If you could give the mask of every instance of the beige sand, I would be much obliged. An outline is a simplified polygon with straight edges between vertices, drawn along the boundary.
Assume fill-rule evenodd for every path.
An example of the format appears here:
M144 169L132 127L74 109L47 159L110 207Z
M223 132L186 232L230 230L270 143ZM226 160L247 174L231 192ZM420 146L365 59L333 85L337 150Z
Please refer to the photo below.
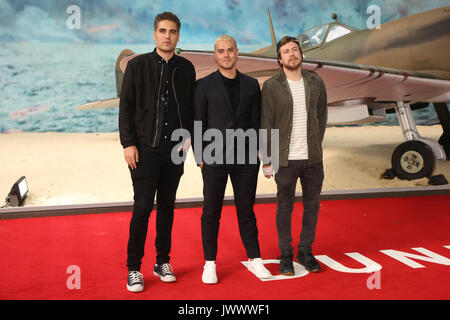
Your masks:
M38 206L122 202L132 201L132 186L128 170L123 158L123 150L119 142L118 133L14 133L0 135L0 202L8 194L13 183L23 175L26 176L30 189L25 206ZM387 169L391 167L390 160L393 149L403 141L399 127L375 126L361 127L328 128L324 140L324 154L325 178L323 190L358 190L365 189L428 186L427 178L412 181L379 179L380 175ZM199 168L192 162L192 152L190 151L184 174L181 180L177 195L177 199L202 197L202 179ZM260 172L257 194L276 194L276 185L273 179L266 179ZM422 136L437 140L443 132L441 126L420 126L418 129ZM450 161L438 161L435 174L444 174L446 178L450 179ZM232 195L231 183L227 184L226 195ZM301 191L299 183L297 189Z

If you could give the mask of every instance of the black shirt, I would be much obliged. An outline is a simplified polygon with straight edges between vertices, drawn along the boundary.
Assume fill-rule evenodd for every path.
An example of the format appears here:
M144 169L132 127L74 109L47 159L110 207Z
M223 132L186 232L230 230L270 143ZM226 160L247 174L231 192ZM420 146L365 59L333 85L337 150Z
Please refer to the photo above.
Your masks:
M229 97L230 99L231 104L235 114L236 117L237 113L237 110L239 105L240 93L240 83L239 74L237 71L235 78L233 79L228 78L221 74L223 81ZM237 137L235 137L233 142L234 146L235 147L230 149L231 146L227 144L226 147L226 153L231 152L232 149L234 152L234 163L237 163L237 154L238 156L237 143L238 145Z
M237 71L235 79L231 79L224 76L220 73L224 82L224 84L228 93L229 98L235 114L237 114L238 104L239 106L240 90L240 84L239 75Z

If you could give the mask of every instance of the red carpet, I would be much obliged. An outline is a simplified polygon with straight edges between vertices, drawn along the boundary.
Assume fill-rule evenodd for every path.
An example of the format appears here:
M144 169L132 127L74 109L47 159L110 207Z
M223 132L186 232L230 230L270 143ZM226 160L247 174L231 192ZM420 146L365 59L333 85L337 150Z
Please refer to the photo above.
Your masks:
M218 285L204 285L201 281L203 261L200 227L201 208L176 210L173 235L172 265L177 277L177 283L163 283L152 274L155 253L154 246L154 230L155 214L151 217L145 256L141 272L145 275L145 291L138 295L126 291L126 249L130 212L5 220L0 221L0 299L162 299L169 300L212 299L229 300L351 299L450 299L450 196L428 196L396 198L322 201L316 240L313 249L314 254L321 257L323 272L286 280L262 281L246 270L241 262L246 260L245 252L240 240L234 207L224 207L219 238L219 251L217 266L219 281ZM279 254L275 222L275 204L255 205L263 260L276 259ZM328 257L348 268L359 269L365 266L352 258L356 253L371 260L382 267L380 273L349 273L338 271L323 262ZM301 202L295 206L293 238L295 247L300 233ZM380 250L397 250L390 253L410 254L409 264L420 264L421 268L413 268ZM278 269L277 264L267 264L274 276ZM68 288L79 283L81 288Z

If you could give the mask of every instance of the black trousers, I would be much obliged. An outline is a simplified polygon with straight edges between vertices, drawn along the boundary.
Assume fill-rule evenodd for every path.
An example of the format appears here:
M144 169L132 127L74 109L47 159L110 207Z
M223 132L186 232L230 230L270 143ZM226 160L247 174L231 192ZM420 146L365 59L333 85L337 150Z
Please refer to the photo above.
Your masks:
M156 224L156 236L155 243L157 256L155 262L159 264L169 262L169 255L171 247L171 237L174 214L174 204L179 181L184 171L184 164L176 165L171 161L170 153L145 152L139 149L139 161L136 169L130 170L133 184L134 196L134 202L132 216L129 229L129 237L127 249L127 264L129 271L140 271L141 261L144 255L144 250L147 233L150 214L153 208L155 195L156 192L157 209Z
M320 201L319 202L324 176L323 165L322 161L308 165L307 160L288 160L288 167L280 167L275 177L277 188L277 203L276 220L279 243L279 248L281 252L287 250L293 255L292 238L291 233L292 213L294 205L296 184L299 177L302 187L303 207L302 226L298 248L301 249L309 249L314 241L315 237Z
M202 169L204 204L201 222L202 240L205 260L216 260L218 245L218 235L223 202L228 176L230 177L233 188L239 228L240 236L247 254L249 258L260 258L260 249L258 239L258 232L255 214L253 209L255 198L259 165L237 164L229 165L225 164L223 165L205 165Z

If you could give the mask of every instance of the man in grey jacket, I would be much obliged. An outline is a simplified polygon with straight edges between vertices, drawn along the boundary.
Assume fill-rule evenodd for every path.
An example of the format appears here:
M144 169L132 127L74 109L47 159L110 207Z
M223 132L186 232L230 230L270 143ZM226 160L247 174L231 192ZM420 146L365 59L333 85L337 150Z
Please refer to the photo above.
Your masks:
M302 69L301 65L303 58L300 44L296 38L285 36L277 44L278 61L282 70L264 83L262 90L262 105L261 128L268 131L267 159L272 158L270 140L270 129L279 129L279 166L278 171L274 172L274 166L270 161L264 160L263 171L265 176L269 178L275 173L275 180L277 184L277 202L276 221L281 255L279 273L285 275L294 275L292 238L291 233L291 220L294 203L296 185L299 178L302 186L303 206L302 229L298 246L297 261L301 264L310 272L321 272L320 266L312 253L312 245L315 239L315 235L319 208L319 198L324 177L322 143L325 131L327 119L327 99L325 86L323 81L316 73Z

